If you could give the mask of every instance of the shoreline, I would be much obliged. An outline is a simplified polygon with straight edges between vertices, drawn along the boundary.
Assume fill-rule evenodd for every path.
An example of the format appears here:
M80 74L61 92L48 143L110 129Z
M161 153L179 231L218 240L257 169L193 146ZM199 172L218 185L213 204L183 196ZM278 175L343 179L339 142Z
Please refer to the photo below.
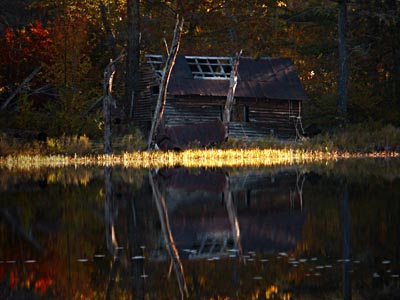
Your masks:
M174 167L198 167L202 168L225 167L260 167L282 165L290 165L332 160L347 159L400 158L400 153L393 151L361 152L327 152L311 150L293 149L275 149L271 148L261 149L204 149L186 150L178 152L169 151L165 152L161 151L141 151L127 152L122 154L100 155L66 155L62 154L46 155L8 155L0 156L0 169L18 169L23 170L43 168L79 166L94 167L110 167L119 166L127 168L151 168Z

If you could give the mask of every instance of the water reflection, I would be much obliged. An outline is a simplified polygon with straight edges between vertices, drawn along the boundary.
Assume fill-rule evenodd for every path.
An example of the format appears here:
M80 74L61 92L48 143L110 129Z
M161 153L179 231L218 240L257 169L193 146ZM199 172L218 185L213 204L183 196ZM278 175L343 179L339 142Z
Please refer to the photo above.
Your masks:
M171 260L171 264L175 270L182 299L189 296L189 294L186 282L183 268L181 260L177 249L171 229L169 221L169 217L167 207L165 201L164 195L160 191L158 184L155 178L155 172L151 170L149 173L149 181L152 188L153 198L156 204L161 226L162 233L164 237L164 241Z
M351 254L351 231L349 201L349 194L348 187L346 183L341 183L341 190L339 196L340 208L339 208L341 231L342 248L343 268L343 300L352 300L351 274L352 270L351 267L351 263L352 259Z
M255 169L171 169L149 170L113 168L87 168L45 169L31 173L0 170L0 299L44 298L71 299L79 298L102 299L174 299L178 298L201 299L249 299L394 298L400 296L399 265L400 162L396 160L358 160L321 164Z

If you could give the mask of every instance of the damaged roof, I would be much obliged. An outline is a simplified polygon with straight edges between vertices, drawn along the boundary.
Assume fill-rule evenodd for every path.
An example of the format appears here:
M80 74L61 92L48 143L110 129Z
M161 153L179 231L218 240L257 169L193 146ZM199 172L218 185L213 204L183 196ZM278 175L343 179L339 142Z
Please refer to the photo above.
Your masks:
M257 60L246 57L240 58L238 73L238 80L235 97L266 99L299 100L307 99L306 95L291 58L261 58ZM172 72L168 88L168 94L175 96L182 96L189 95L226 97L229 86L229 75L230 69L228 61L232 61L232 57L207 57L178 55Z

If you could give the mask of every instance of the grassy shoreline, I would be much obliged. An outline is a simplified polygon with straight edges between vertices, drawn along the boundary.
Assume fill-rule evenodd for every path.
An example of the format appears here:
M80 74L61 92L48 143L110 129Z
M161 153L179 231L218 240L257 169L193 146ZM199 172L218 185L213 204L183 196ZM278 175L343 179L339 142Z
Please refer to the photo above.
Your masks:
M96 165L100 166L113 165L132 167L198 166L202 167L225 166L261 166L281 164L288 164L346 158L387 157L400 157L400 128L389 125L382 127L373 128L360 125L352 125L337 133L321 134L312 138L306 138L296 141L283 141L271 137L257 141L247 141L230 139L226 142L211 148L202 148L195 145L186 150L178 152L144 151L146 143L143 138L137 135L129 135L113 138L114 154L110 156L101 154L103 146L100 140L92 140L85 136L76 136L56 138L49 138L45 141L36 141L24 142L0 133L0 167L6 168L36 166L53 166Z

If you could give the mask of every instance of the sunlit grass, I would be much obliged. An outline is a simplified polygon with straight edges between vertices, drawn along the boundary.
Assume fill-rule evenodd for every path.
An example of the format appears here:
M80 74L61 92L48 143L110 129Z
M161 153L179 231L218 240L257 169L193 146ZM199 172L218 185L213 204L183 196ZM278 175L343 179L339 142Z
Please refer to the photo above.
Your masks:
M399 154L394 152L385 152L362 154L356 154L332 152L310 151L291 149L204 149L202 150L187 150L180 152L144 151L139 151L117 155L68 156L64 155L52 155L48 156L42 155L10 155L0 158L0 167L11 169L28 169L46 167L89 166L120 166L134 168L149 168L172 167L180 166L185 167L231 167L289 165L302 163L351 157L399 157Z

